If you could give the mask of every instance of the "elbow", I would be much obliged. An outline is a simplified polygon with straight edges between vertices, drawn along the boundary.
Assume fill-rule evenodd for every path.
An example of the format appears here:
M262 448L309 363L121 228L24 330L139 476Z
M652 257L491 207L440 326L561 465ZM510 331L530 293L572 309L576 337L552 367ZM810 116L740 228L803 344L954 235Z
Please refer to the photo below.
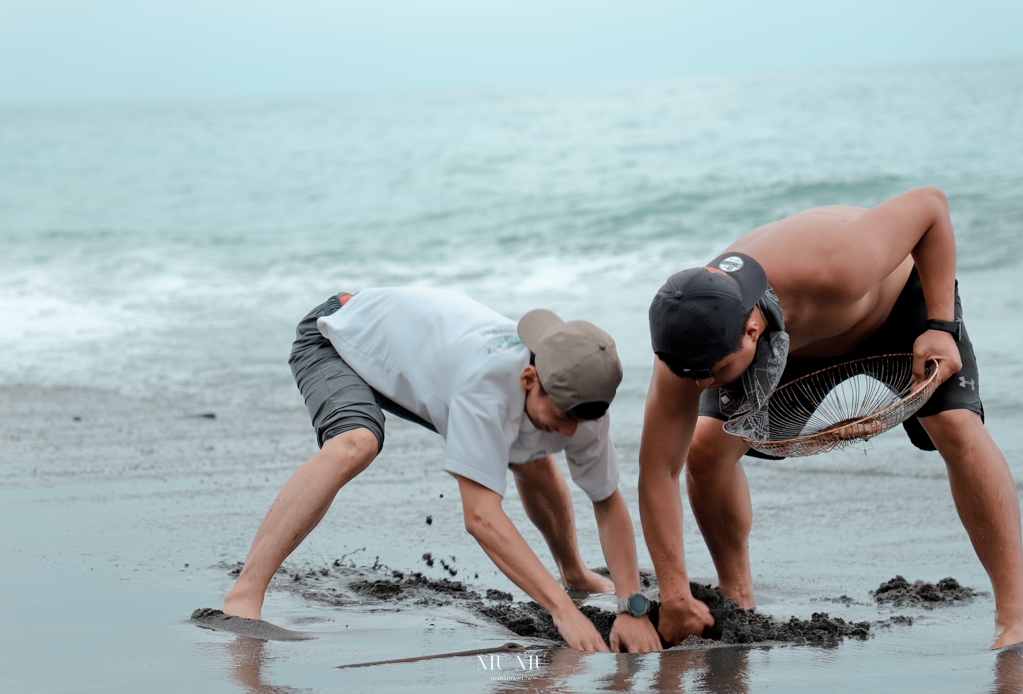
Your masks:
M946 194L939 188L932 186L918 188L914 191L921 200L928 208L933 209L938 215L947 215L948 211L948 200Z
M482 544L486 539L494 537L499 531L499 526L504 516L500 495L472 481L458 476L461 495L463 520L466 531Z
M467 509L464 515L464 522L465 530L479 542L481 542L492 533L493 528L493 524L490 519L476 509L469 510Z
M662 495L668 490L677 490L679 475L674 475L664 470L659 470L655 473L650 471L640 472L637 488L640 514L642 518L647 507L651 505L655 507L660 506Z
M641 460L638 481L639 487L654 487L665 484L669 484L679 479L684 466L682 460L662 460L658 461L648 461L645 466Z
M602 500L592 502L595 515L598 519L608 516L614 512L620 505L624 505L624 501L619 490L615 489L608 497Z

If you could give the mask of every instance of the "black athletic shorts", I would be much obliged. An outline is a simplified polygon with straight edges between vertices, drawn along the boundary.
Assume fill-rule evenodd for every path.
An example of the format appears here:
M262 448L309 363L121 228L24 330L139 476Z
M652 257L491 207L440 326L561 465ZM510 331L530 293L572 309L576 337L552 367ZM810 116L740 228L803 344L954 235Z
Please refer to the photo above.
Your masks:
M317 326L317 319L343 309L339 296L332 296L327 301L313 309L297 326L295 339L289 361L297 385L304 398L320 448L330 438L346 431L361 428L369 429L378 439L378 451L383 448L385 419L382 409L434 431L433 425L391 401L370 387L341 357L328 339L321 334Z
M844 362L871 356L912 352L915 339L924 332L927 310L918 271L914 267L887 320L878 330L859 346L847 353L836 357L819 357L801 358L789 357L779 385L787 383L815 371ZM975 354L964 323L958 344L963 368L940 385L932 396L916 415L902 424L911 440L919 449L932 451L937 449L917 419L953 409L967 409L985 417L980 395L980 382ZM726 420L720 409L720 389L714 388L703 391L700 402L700 415ZM954 318L962 320L962 309L956 281ZM746 454L754 457L778 459L751 449Z

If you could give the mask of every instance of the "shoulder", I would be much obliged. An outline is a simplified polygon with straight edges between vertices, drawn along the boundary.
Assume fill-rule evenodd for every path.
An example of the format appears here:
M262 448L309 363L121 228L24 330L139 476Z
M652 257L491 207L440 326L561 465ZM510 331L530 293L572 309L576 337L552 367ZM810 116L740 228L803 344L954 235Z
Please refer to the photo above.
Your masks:
M817 303L847 303L861 300L903 263L935 219L947 214L947 199L940 189L932 187L912 189L872 207L834 206L812 208L760 227L737 240L729 249L746 252L763 265L771 283L783 298L799 299L799 294Z
M859 256L866 256L870 250L858 244L856 231L850 224L868 210L863 208L837 205L809 209L762 226L737 240L729 249L747 253L761 263L771 284L786 307L804 300L812 300L814 304L843 303L859 298Z

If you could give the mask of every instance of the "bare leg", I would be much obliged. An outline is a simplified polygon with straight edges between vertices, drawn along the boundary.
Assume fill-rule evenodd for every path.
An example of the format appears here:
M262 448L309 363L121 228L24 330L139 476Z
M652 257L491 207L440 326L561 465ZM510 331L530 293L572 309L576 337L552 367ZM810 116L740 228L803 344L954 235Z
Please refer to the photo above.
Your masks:
M998 648L1023 641L1023 544L1021 540L1020 509L1016 485L1004 457L977 414L965 409L958 409L919 419L946 462L952 494L957 510L976 552L992 583L996 610L996 632L990 648Z
M722 420L701 416L698 420L693 442L686 463L686 484L692 510L717 570L720 588L743 608L753 607L756 603L753 588L748 549L748 540L752 522L752 507L747 479L739 460L748 448L742 440L724 432Z
M369 465L378 452L378 441L372 432L361 428L342 433L326 441L322 449L298 468L284 484L258 528L243 568L235 584L228 592L221 608L226 614L260 620L265 591L278 567L323 518L339 490Z
M527 515L543 536L557 564L562 580L566 587L597 592L614 592L614 587L611 581L589 570L585 565L579 553L574 522L574 514L569 491L565 480L552 455L525 463L511 465L522 503Z

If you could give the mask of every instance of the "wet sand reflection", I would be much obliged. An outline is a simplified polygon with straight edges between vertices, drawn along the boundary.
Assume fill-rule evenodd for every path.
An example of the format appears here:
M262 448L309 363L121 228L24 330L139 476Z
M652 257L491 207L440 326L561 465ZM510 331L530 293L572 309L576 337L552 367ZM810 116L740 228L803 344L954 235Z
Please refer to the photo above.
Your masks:
M614 655L588 654L566 648L530 650L521 658L531 666L524 669L510 655L502 655L503 666L500 672L491 673L488 691L511 694L579 691L581 682L589 691L625 692L642 691L665 692L699 692L717 694L748 694L750 690L750 647L720 647L703 650L669 650L658 654ZM247 694L295 694L306 689L269 684L264 680L265 668L268 664L267 641L239 636L224 645L227 656L228 675ZM990 694L1023 694L1023 645L1002 650L995 656Z
M601 668L605 657L614 658L614 669L602 675L591 674L594 690L616 692L647 690L659 692L677 692L694 691L718 694L747 694L749 690L749 648L715 648L704 650L676 650L650 654L608 656L590 655L566 648L542 651L541 666L537 673L509 671L507 676L521 678L500 683L494 691L504 693L573 691L573 679L581 676L587 679L587 670Z
M1015 645L1002 650L997 654L994 669L994 680L991 690L991 694L1023 694L1023 645Z
M266 641L250 637L238 636L226 645L230 665L229 674L232 679L242 686L245 691L251 694L295 694L301 690L285 686L272 685L263 681L263 668L267 659L265 651Z

